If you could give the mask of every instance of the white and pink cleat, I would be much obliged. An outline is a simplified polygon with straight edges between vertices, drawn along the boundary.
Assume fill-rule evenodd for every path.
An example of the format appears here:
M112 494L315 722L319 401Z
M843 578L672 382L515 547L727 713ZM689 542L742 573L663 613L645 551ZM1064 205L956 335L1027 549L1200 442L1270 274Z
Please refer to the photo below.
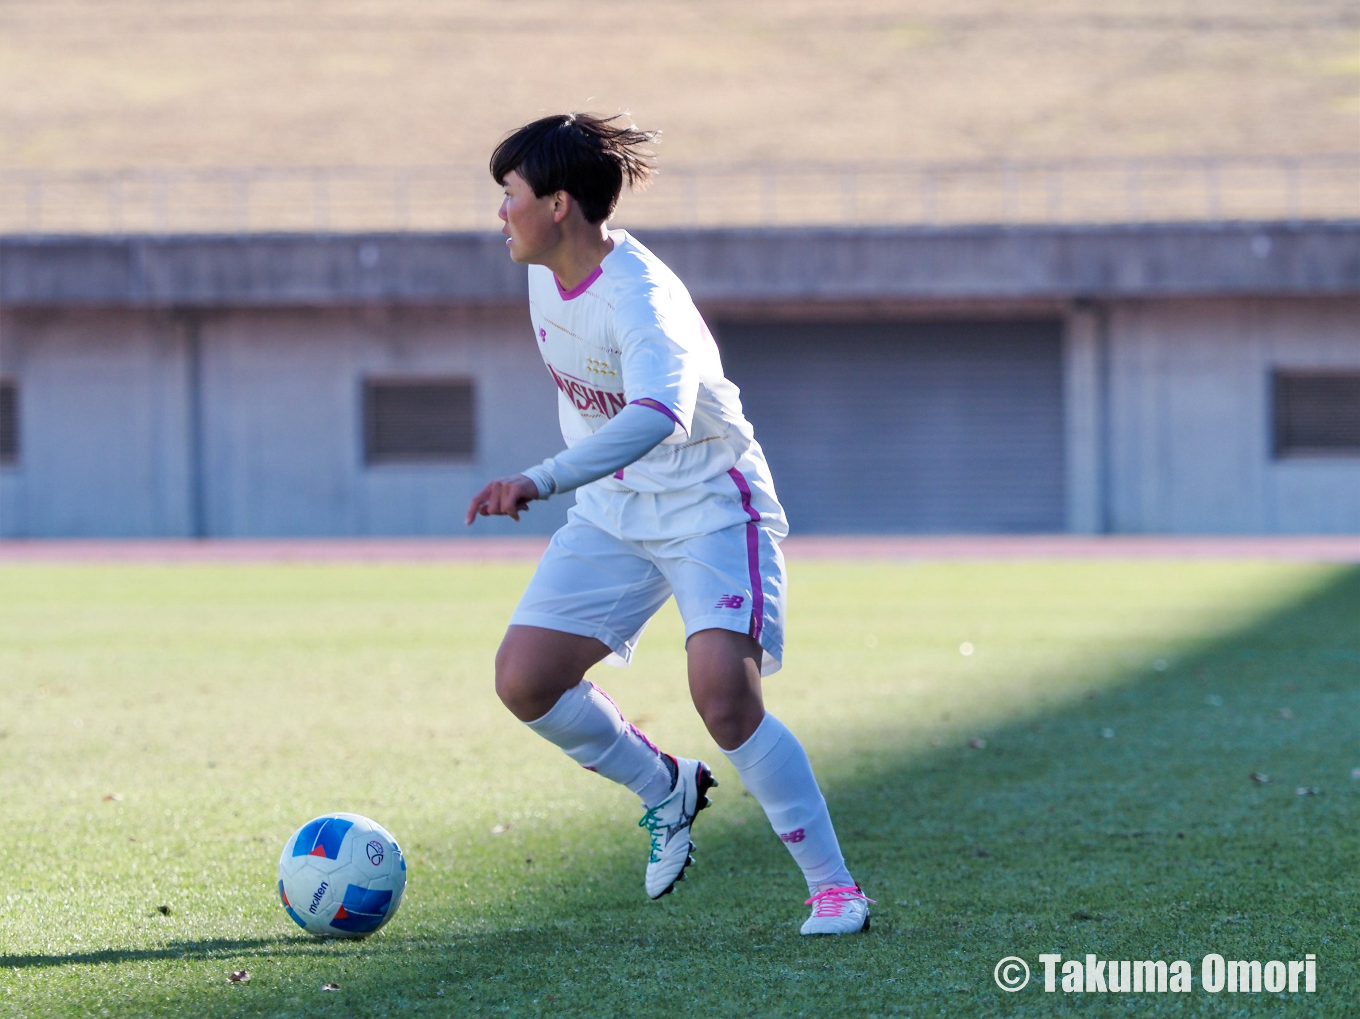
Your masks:
M855 933L869 929L870 919L868 905L874 902L863 894L858 885L827 888L815 894L804 903L813 907L811 915L803 924L800 931L801 935L823 935Z

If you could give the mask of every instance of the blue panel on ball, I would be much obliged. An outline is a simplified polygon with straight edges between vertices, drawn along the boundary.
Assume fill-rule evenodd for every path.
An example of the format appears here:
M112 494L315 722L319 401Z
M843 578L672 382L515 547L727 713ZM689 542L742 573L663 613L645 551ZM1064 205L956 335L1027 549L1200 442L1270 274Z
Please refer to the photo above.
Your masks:
M289 916L296 924L304 929L307 929L307 924L291 906L286 906L286 911Z
M346 890L342 905L330 924L334 928L351 933L368 933L377 929L383 922L394 894L389 890L372 890L351 883Z
M310 822L299 831L292 852L292 857L307 856L322 856L331 860L337 859L341 844L346 834L354 823L348 820L334 817L323 817Z

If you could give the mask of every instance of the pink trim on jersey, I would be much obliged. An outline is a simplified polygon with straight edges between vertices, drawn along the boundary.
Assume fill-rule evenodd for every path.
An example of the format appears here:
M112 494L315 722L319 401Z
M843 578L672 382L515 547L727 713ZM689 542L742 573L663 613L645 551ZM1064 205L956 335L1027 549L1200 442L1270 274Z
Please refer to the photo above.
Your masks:
M684 430L684 425L673 411L663 403L652 398L643 398L636 400L630 402L632 404L643 406L656 410L664 414L670 418Z
M602 266L597 266L586 278L570 290L564 289L554 274L554 280L560 297L564 300L572 300L584 293L602 274Z
M734 467L728 471L741 496L742 506L750 518L746 525L747 550L752 599L751 620L749 635L758 641L763 628L763 588L759 562L759 530L757 525L761 517L751 504L751 490L744 476Z

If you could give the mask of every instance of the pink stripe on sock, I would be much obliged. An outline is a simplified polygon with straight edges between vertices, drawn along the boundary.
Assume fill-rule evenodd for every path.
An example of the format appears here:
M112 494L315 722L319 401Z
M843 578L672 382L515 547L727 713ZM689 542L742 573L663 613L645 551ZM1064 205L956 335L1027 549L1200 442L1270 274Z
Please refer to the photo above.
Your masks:
M611 705L624 723L627 729L636 736L644 744L659 755L661 753L656 745L632 723L628 721L626 717L618 706L604 690L590 682L591 687Z
M751 504L751 490L744 476L734 467L728 472L741 495L742 506L750 518L746 526L747 549L752 601L752 614L749 635L758 640L763 628L763 587L759 562L759 530L757 525L760 517Z

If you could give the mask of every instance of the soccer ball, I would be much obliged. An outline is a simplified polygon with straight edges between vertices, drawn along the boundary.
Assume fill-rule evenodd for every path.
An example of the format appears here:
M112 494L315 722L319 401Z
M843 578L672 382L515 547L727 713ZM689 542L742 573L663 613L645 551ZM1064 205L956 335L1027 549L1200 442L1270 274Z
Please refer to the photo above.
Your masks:
M308 932L319 937L363 937L376 931L396 915L406 884L406 866L401 849L389 833L374 821L356 814L336 813L320 816L301 827L285 844L278 865L278 888L282 903L291 919Z

